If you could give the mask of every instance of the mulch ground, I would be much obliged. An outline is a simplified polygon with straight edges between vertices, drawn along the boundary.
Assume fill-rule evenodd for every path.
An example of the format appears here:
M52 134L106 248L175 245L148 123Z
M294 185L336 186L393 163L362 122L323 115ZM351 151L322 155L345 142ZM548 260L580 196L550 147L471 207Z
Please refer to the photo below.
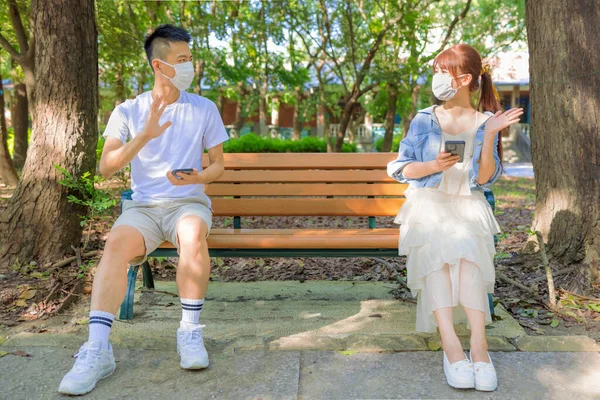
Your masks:
M62 310L81 297L89 294L94 267L101 255L102 246L119 211L115 206L108 214L93 222L88 245L84 253L96 251L93 255L56 268L49 267L60 260L40 266L34 264L11 266L8 272L0 276L0 324L13 325L20 321L42 318ZM272 280L340 280L392 282L398 284L393 294L398 298L410 300L410 294L405 285L404 258L280 258L244 258L215 258L212 263L211 280L233 282ZM495 185L496 205L496 216L503 232L499 237L496 265L498 273L532 288L536 287L540 296L546 296L545 273L538 255L523 257L521 252L529 238L528 230L532 221L535 197L534 180L525 178L503 178ZM600 289L591 296L583 297L567 292L561 292L561 313L557 316L513 284L497 279L495 297L531 334L554 334L585 333L600 340ZM276 218L242 218L242 228L305 228L354 229L368 227L367 218L327 217L292 217ZM177 259L152 259L151 263L156 280L174 281ZM557 287L568 287L569 278L576 272L572 271L555 277ZM226 228L232 226L232 219L216 217L213 222L214 228ZM5 206L11 193L10 189L0 187L0 213ZM377 219L377 227L396 227L391 217ZM116 183L108 187L118 199L121 190ZM551 262L552 271L562 272L566 266Z

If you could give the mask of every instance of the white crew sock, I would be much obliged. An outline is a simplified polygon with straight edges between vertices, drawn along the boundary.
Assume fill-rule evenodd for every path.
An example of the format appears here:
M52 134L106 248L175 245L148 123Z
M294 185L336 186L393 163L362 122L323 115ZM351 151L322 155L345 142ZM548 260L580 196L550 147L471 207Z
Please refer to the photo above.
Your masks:
M199 320L201 311L204 303L204 299L195 300L193 299L186 299L182 298L180 299L182 306L182 318L180 324L181 328L191 328L195 327L199 325Z
M114 315L110 313L102 311L95 311L90 311L89 326L89 336L88 341L94 341L99 340L102 344L102 348L109 349L109 337L111 329L114 319Z

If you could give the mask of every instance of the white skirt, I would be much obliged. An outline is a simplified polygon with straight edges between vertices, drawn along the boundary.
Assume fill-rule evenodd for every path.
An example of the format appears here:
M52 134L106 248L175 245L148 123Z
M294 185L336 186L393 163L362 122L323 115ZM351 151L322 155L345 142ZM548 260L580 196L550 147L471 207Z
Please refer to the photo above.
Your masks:
M407 256L407 283L413 295L417 297L417 313L416 330L424 332L435 332L438 327L432 311L444 307L454 307L454 322L460 322L467 319L463 307L473 308L485 313L486 323L491 323L491 316L487 293L493 293L495 274L493 261L495 253L494 235L501 230L483 193L476 190L467 196L454 195L439 191L435 188L410 188L404 193L407 199L394 221L400 225L399 254Z

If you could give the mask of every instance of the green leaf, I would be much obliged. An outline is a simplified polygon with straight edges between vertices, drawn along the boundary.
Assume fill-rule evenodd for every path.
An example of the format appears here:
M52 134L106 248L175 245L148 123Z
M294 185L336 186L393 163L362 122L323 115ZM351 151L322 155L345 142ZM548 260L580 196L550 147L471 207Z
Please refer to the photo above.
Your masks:
M0 351L0 358L1 358L7 355L8 354L10 353L6 351Z
M345 350L343 351L338 351L339 354L349 356L349 355L353 355L358 353L358 351L349 350Z
M550 324L551 327L554 328L558 327L560 323L560 320L556 319L558 318L553 318Z

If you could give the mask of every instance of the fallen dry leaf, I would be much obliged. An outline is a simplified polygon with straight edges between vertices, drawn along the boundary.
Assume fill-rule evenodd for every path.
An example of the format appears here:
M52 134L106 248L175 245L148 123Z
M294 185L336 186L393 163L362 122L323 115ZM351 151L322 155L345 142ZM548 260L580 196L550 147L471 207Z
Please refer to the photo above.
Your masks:
M15 301L14 305L18 307L26 307L27 305L26 301L22 299L20 299Z
M21 350L14 351L16 352L10 353L16 356L25 357L31 357L31 355Z
M21 299L28 300L34 297L37 291L36 289L30 289L25 291L18 297Z

